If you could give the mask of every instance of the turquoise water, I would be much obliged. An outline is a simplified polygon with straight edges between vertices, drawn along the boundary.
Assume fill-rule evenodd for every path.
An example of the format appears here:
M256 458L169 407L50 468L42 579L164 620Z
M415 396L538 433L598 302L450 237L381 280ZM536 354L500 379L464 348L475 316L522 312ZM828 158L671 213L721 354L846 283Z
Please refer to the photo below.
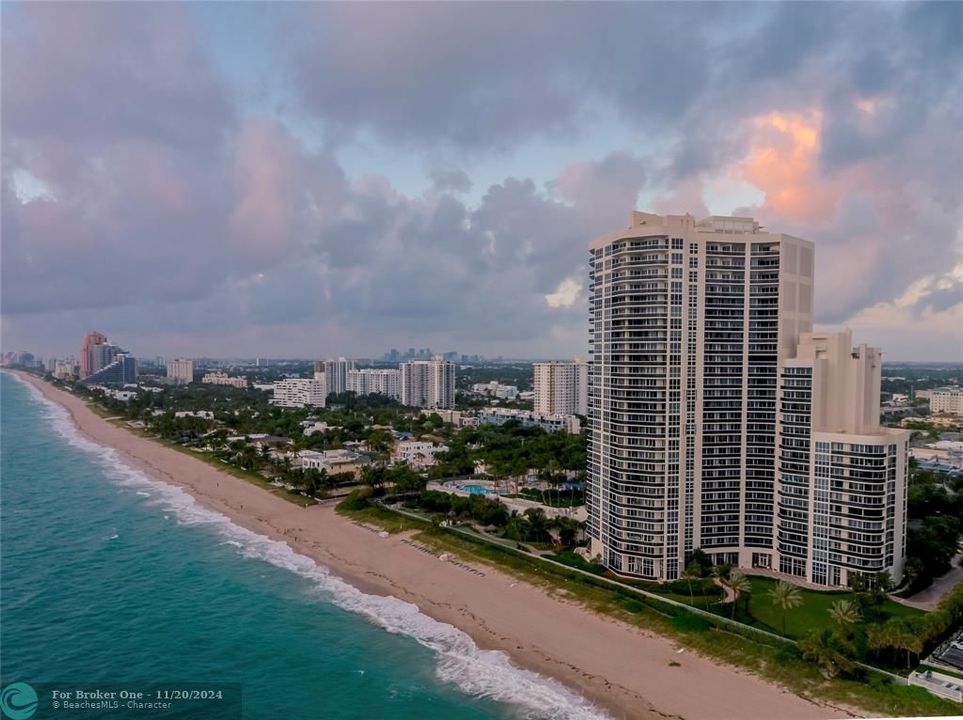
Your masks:
M65 412L7 373L0 373L0 502L2 581L0 641L0 681L109 683L162 682L240 683L245 718L466 718L594 718L602 715L559 683L512 666L504 654L479 650L465 634L420 614L415 607L396 599L365 595L283 545L237 527L222 516L200 508L180 489L156 482L122 463L114 452L79 438Z
M470 484L461 486L463 490L467 491L469 494L480 495L484 495L495 494L489 488L479 485Z

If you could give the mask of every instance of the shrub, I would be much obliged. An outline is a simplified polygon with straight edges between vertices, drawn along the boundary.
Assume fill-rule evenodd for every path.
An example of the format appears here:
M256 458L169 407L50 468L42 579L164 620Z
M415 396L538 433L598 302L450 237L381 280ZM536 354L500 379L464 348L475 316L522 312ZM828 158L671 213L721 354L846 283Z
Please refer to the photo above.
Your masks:
M372 492L370 488L361 488L351 492L346 499L339 503L338 508L347 511L356 511L364 509L369 506L369 502Z
M687 612L672 617L672 624L675 629L686 632L705 632L711 629L712 625L709 621Z
M625 598L619 601L619 604L622 609L630 613L635 614L642 612L644 609L644 605L640 601L627 598Z

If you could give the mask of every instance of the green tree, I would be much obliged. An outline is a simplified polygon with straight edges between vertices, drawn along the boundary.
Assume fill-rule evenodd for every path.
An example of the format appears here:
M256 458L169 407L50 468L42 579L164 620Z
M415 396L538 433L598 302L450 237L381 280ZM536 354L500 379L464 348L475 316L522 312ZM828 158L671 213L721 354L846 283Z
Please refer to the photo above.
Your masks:
M842 629L847 629L856 623L861 619L860 609L857 603L848 599L842 599L834 602L831 606L828 612L835 623Z
M851 656L855 651L848 641L833 629L828 627L820 630L813 630L800 640L798 645L804 659L816 664L825 678L830 679L840 674L851 674L858 667Z
M536 542L543 541L549 537L548 527L549 527L548 519L544 511L540 508L529 508L524 511L523 517L527 522L527 532L526 537L530 537Z
M387 464L390 450L392 443L392 436L388 431L381 429L371 430L366 442L368 448L379 465L383 466Z
M387 469L381 464L365 466L362 470L362 482L366 485L370 487L375 494L380 494L384 487L387 481Z
M700 547L693 550L690 558L690 562L696 562L699 566L699 572L698 577L707 577L711 574L713 566L712 560L710 558Z
M558 517L555 521L555 525L559 533L560 544L567 549L571 548L575 545L577 536L581 525L578 521L567 517Z
M692 586L692 579L701 578L702 568L697 559L692 559L687 565L683 574L683 578L686 579L690 596L690 603L694 605L694 596Z
M770 597L775 605L781 608L782 633L786 636L786 615L788 611L797 607L802 603L802 597L799 589L795 586L785 581L780 580L769 592Z
M746 601L746 611L748 614L748 600L751 589L751 583L747 576L738 570L734 570L729 574L728 584L735 594L733 600L732 615L734 619L736 604L741 597L744 597Z

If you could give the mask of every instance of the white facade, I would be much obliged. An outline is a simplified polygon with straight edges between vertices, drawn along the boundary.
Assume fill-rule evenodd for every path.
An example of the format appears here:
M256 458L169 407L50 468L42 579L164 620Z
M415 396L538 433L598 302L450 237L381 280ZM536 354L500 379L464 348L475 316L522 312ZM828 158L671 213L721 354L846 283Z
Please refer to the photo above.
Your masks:
M348 391L348 372L354 369L354 363L343 357L326 360L316 364L315 373L323 372L326 385L326 390L327 394L339 394Z
M803 333L794 358L787 359L780 370L779 405L779 438L776 491L777 563L772 569L817 585L845 587L853 574L869 575L886 571L898 582L903 572L906 525L906 482L910 432L879 426L881 351L862 345L853 349L850 332L836 333Z
M455 399L455 365L439 356L434 359L408 362L400 364L401 403L406 406L417 407L453 408Z
M575 414L588 415L588 365L584 361L577 359L573 361L554 361L533 363L534 410L538 413L546 415L565 414Z
M949 387L932 390L929 396L929 408L932 413L937 414L963 415L963 390L958 387Z
M563 432L577 435L581 430L581 425L577 416L573 415L551 414L551 415L511 408L491 407L480 409L476 416L478 424L491 424L502 425L515 419L524 427L539 427L549 432Z
M414 440L398 441L393 447L391 456L392 462L402 462L417 470L429 467L436 463L435 456L440 453L447 452L449 448L444 445L437 445L430 442Z
M281 407L304 407L308 406L325 407L327 393L324 380L297 378L290 378L277 381L274 385L274 396L272 402Z
M193 382L194 376L194 364L192 359L173 359L167 361L166 366L168 379L179 384L189 384Z
M698 222L690 215L663 216L633 212L628 229L606 235L591 242L589 410L590 425L588 510L592 551L614 572L655 580L677 580L695 548L701 548L719 561L774 566L776 398L779 362L794 353L799 334L812 329L813 244L791 236L766 232L751 218L712 217Z
M514 400L518 395L518 386L502 384L494 380L487 383L476 383L472 385L472 393L478 395L482 395L499 399Z
M73 363L62 361L58 361L53 372L54 377L61 380L65 380L74 377L75 373L75 369Z
M362 369L358 370L349 370L347 374L347 391L354 392L359 395L379 394L396 399L400 399L401 393L400 387L401 379L401 371L397 369Z
M222 372L209 372L202 376L201 382L204 384L209 384L231 386L242 389L247 388L248 384L247 378L243 376L230 376Z
M827 586L845 585L850 574L887 570L898 580L902 570L905 536L906 433L879 427L880 351L862 346L853 350L849 334L812 334L814 246L805 240L765 231L751 218L668 216L633 213L630 228L595 240L591 245L590 332L592 355L589 391L589 529L592 550L614 572L656 580L678 579L694 549L701 548L717 562L765 568Z

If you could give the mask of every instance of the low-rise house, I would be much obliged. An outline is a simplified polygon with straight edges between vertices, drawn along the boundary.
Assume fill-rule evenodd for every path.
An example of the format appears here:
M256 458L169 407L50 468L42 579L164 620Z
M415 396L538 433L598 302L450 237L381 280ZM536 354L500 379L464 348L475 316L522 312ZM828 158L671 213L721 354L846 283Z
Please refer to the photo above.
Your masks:
M393 462L403 462L413 469L420 470L436 465L436 455L443 452L447 452L449 448L442 444L437 444L427 441L411 440L399 441L393 446L391 458Z
M297 458L302 469L313 469L326 471L329 476L348 472L357 478L363 467L367 464L364 458L359 454L347 449L335 449L325 451L303 450L297 453Z
M228 444L239 441L246 441L250 443L259 450L266 448L272 448L282 446L289 446L294 444L293 440L289 438L281 436L276 436L265 433L256 433L252 434L226 437L226 441Z
M323 433L332 430L339 429L339 427L330 425L328 423L321 421L305 421L301 423L304 436L310 436L317 433Z

